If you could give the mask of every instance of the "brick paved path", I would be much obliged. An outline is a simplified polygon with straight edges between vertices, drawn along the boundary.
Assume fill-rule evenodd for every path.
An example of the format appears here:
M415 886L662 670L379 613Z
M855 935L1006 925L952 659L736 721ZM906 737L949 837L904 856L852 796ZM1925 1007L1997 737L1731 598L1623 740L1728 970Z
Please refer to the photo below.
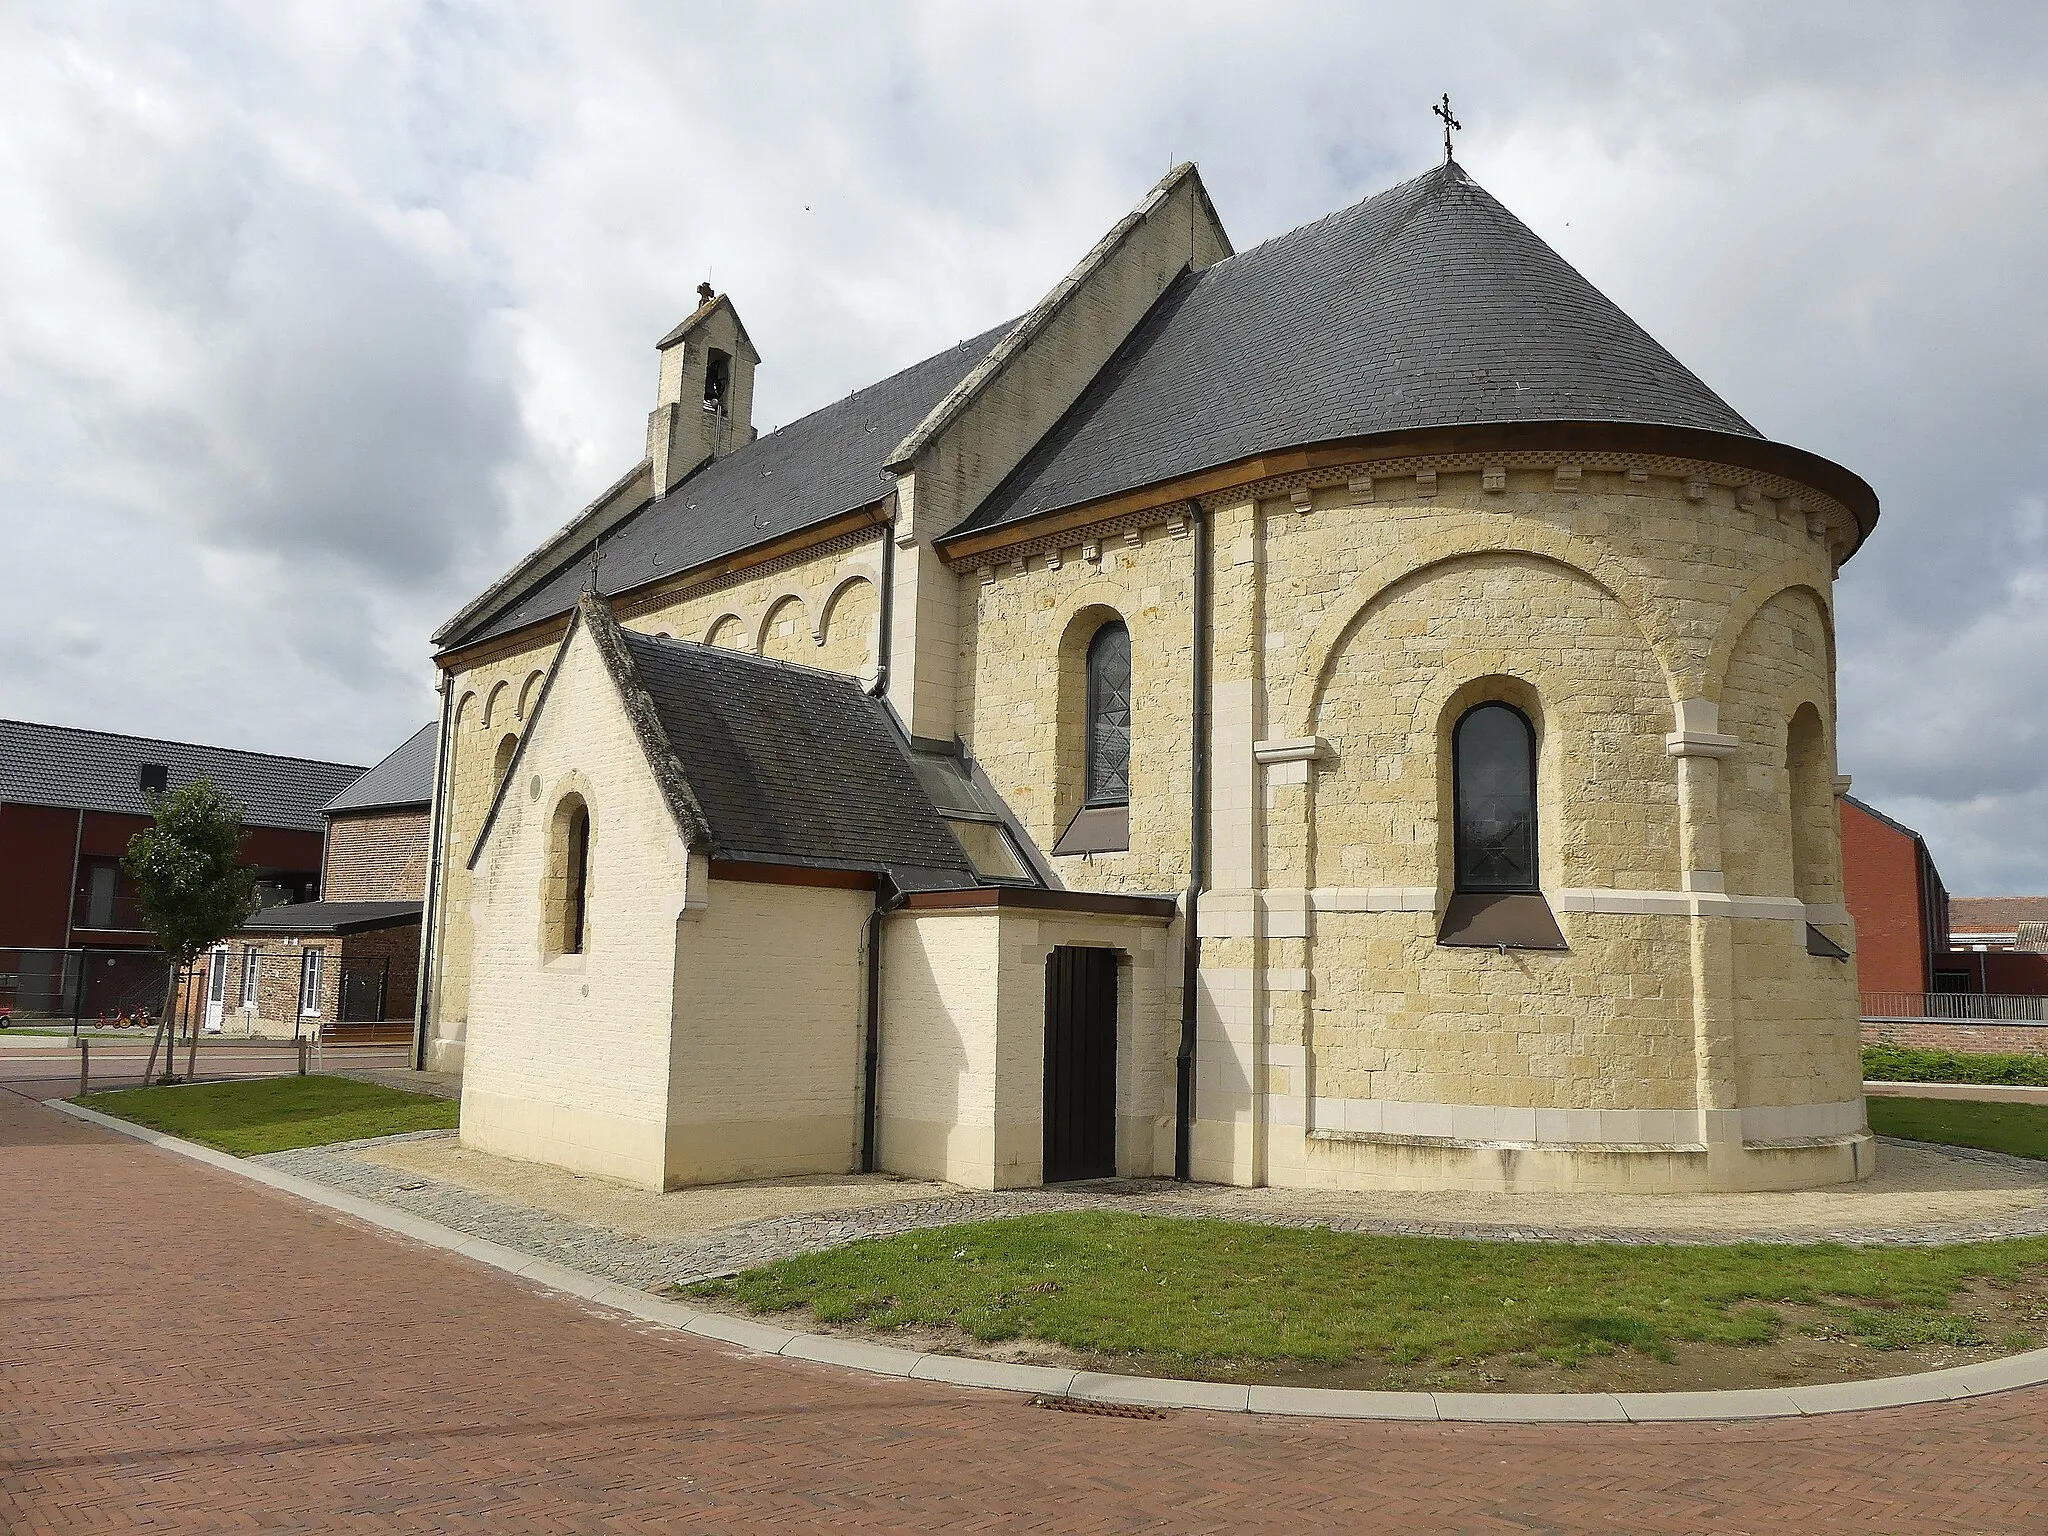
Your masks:
M1185 1412L1157 1422L1092 1418L1030 1407L1019 1398L840 1374L824 1367L742 1359L709 1342L628 1324L45 1110L0 1091L0 1531L750 1531L799 1528L1069 1531L1315 1529L1493 1532L1998 1532L2048 1529L2048 1389L1931 1408L1747 1425L1515 1427L1349 1423Z

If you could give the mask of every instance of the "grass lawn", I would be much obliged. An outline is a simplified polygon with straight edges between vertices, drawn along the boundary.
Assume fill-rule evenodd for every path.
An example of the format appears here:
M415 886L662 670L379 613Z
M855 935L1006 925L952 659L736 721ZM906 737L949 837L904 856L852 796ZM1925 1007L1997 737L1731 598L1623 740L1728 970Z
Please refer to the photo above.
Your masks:
M1093 1353L1143 1355L1179 1366L1216 1361L1461 1365L1493 1359L1571 1367L1626 1349L1666 1361L1680 1340L1737 1346L1772 1342L1787 1325L1777 1306L1797 1307L1803 1332L1890 1350L1941 1344L2031 1347L2033 1335L2008 1331L1989 1339L1976 1321L1951 1311L1951 1301L1975 1282L2033 1287L2048 1273L2048 1238L1928 1248L1761 1245L1714 1247L1528 1244L1379 1236L1096 1211L1034 1216L867 1240L688 1288L695 1295L733 1297L757 1313L808 1307L822 1321L955 1327L984 1342L1026 1336Z
M1866 1100L1870 1127L1879 1134L1914 1140L1959 1145L2039 1159L2048 1159L2048 1105L1871 1096Z
M412 1131L456 1128L459 1105L456 1101L338 1077L314 1075L184 1086L152 1087L89 1094L75 1103L237 1155L246 1156Z
M1989 1054L1917 1049L1878 1044L1863 1048L1863 1069L1865 1080L1896 1082L1945 1082L2048 1087L2048 1052Z

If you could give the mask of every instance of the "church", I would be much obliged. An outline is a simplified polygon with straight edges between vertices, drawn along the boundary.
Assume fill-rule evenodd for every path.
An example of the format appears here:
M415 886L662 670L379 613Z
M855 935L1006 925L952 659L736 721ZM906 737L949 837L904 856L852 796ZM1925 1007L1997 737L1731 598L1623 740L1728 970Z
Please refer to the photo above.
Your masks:
M1191 164L1174 168L1026 313L764 436L751 423L759 351L730 295L712 291L664 338L644 458L435 635L442 690L419 1049L424 1066L461 1071L464 1144L651 1187L867 1169L994 1189L1117 1175L1334 1189L1692 1191L1800 1188L1867 1178L1876 1165L1861 1092L1854 932L1843 903L1836 803L1833 578L1875 526L1876 496L1854 472L1758 432L1450 159L1433 171L1239 253Z

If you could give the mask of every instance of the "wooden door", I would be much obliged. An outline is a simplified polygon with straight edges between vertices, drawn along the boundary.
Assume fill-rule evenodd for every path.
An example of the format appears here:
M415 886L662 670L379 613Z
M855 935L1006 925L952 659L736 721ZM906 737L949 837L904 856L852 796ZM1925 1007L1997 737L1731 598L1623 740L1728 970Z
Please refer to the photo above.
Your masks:
M1046 968L1043 1183L1115 1176L1116 1168L1117 959L1114 950L1065 946L1052 950Z

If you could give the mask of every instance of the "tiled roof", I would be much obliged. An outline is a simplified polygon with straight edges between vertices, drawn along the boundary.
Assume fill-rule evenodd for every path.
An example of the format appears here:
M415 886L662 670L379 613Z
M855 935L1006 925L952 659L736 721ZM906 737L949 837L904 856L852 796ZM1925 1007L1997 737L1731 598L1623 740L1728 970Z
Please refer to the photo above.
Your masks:
M423 905L419 900L403 901L321 901L281 905L265 908L253 916L241 931L247 933L325 933L344 934L419 921Z
M145 763L166 766L170 789L204 776L240 805L248 826L317 831L324 827L322 807L339 791L363 774L361 766L0 719L0 801L141 815L149 814L140 786L140 770Z
M888 870L904 888L975 885L975 874L912 768L905 743L883 704L845 676L716 648L620 632L624 646L703 816L713 857L736 861L774 861L812 867Z
M1998 897L1952 897L1949 902L1951 931L1981 930L1986 931L2011 931L2023 922L2048 921L2048 896Z
M663 495L650 500L603 537L596 577L597 590L616 594L749 548L879 501L895 487L882 466L899 442L980 360L1007 326L968 340L713 461ZM451 647L489 638L569 610L591 578L587 547L446 641Z
M1456 165L1448 164L1330 216L1178 279L1063 420L956 533L980 530L1232 462L1261 451L1366 434L1437 426L1551 421L1657 424L1759 438L1753 427Z
M437 761L438 726L431 721L326 804L327 813L428 805L431 800Z

